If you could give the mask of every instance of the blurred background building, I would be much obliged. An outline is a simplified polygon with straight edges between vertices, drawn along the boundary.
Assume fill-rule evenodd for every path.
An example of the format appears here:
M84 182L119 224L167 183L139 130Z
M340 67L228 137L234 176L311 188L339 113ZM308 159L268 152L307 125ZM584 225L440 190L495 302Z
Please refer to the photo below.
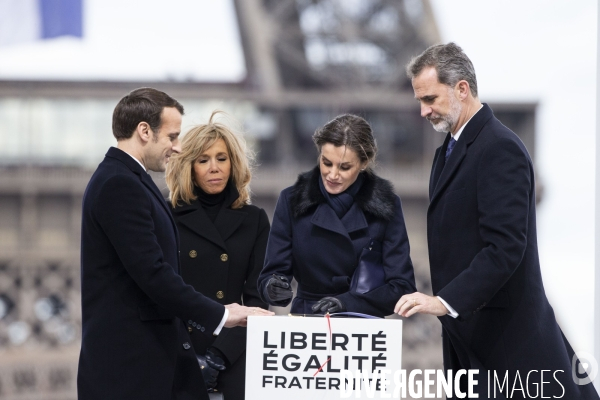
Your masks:
M43 73L12 72L0 61L0 295L0 399L75 399L76 373L81 334L79 253L81 201L87 182L109 146L116 144L110 129L112 110L119 99L134 87L153 86L177 98L186 108L184 127L206 120L214 108L222 109L241 122L259 162L252 184L253 203L272 213L280 190L293 184L298 173L314 167L317 155L311 140L311 133L338 114L350 112L363 116L372 124L379 145L378 174L392 181L402 200L419 290L430 293L425 225L429 171L434 152L443 139L421 116L403 67L414 56L441 39L430 3L424 0L222 0L219 15L210 14L215 6L208 2L176 1L176 15L184 15L188 6L204 21L213 18L228 29L237 44L219 49L221 36L169 38L171 44L145 43L155 50L141 62L131 48L132 57L115 56L117 68L80 75L49 61L47 53L38 60L35 54L49 50L36 44L2 42L2 14L12 1L0 0L0 44L25 65L49 62ZM403 368L441 368L441 329L436 319L414 317L404 323ZM94 24L95 12L114 3L90 0L53 1L56 7L78 7L82 27L67 32L55 31L54 57L93 57L83 50L87 32L86 23ZM521 136L531 154L535 155L536 102L507 99L490 103L499 119ZM144 73L144 67L166 60L171 64L184 63L220 64L239 46L240 72L226 77L195 74L193 70L175 69L153 75ZM124 28L132 22L115 14L110 29L128 35ZM137 2L120 0L124 16ZM205 51L197 43L208 39L217 50ZM149 30L178 20L150 21ZM167 196L163 175L152 176ZM161 2L150 2L143 7L157 7L160 18L163 6ZM187 46L187 54L180 56L175 40ZM82 46L81 53L71 52Z

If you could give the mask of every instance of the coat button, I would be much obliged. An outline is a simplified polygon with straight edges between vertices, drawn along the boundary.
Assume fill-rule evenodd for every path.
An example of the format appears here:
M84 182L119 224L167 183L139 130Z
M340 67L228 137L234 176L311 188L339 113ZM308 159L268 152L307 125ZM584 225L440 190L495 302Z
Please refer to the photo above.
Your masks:
M195 250L191 250L189 253L189 257L192 258L196 258L197 256L197 252Z
M216 297L219 299L223 299L224 297L224 293L223 291L219 291L216 293Z
M226 262L228 259L228 255L226 254L222 254L220 257L221 261Z
M189 343L188 342L184 342L186 343L183 343L183 347L185 350L189 350L191 347Z
M190 326L188 326L188 332L191 333L193 332L193 328Z

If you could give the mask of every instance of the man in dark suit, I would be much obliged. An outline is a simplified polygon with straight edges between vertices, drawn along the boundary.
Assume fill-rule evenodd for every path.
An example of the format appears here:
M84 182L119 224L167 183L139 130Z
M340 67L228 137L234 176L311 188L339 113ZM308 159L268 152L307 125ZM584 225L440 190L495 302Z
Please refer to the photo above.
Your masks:
M571 399L599 399L592 384L578 385L572 373L580 367L571 347L559 328L543 287L537 248L535 209L535 187L532 161L521 140L495 118L489 106L479 102L475 72L472 63L459 46L451 43L431 47L411 61L407 67L416 98L421 103L421 115L431 122L435 130L448 133L442 146L436 150L429 186L430 203L427 216L429 255L433 297L418 292L400 297L395 311L406 318L418 312L439 316L443 329L444 366L447 370L478 369L477 398L518 398L553 397ZM494 389L495 375L501 383L507 376L508 386L501 390L498 384Z
M183 282L179 274L178 233L166 202L146 171L164 171L170 155L180 151L179 140L183 107L168 95L155 89L144 88L135 90L120 100L113 113L113 133L118 143L116 148L112 147L90 180L83 199L81 269L83 332L78 374L78 396L79 400L98 399L209 399L184 321L188 323L202 335L218 335L223 327L245 326L247 315L266 315L269 311L232 304L224 306L205 297Z

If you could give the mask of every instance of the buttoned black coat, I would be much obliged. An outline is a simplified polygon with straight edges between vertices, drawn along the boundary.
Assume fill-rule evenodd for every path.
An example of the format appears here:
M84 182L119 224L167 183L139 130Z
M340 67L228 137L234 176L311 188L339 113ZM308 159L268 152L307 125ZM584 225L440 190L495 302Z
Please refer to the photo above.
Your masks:
M183 280L211 299L222 304L238 303L246 306L268 308L260 298L257 291L256 282L263 264L270 225L265 211L253 205L247 205L233 210L230 205L240 196L231 181L227 188L227 195L213 223L198 200L171 209L180 234L181 264ZM196 332L194 327L190 326L192 342L197 353L204 355L209 346L216 347L226 358L228 368L219 374L217 388L224 393L225 399L244 399L246 328L238 327L224 330L216 339Z
M224 306L200 294L184 282L179 273L178 234L168 206L151 178L131 156L117 148L110 148L87 186L83 200L81 252L82 340L77 382L79 400L134 399L208 399L197 361L189 342L189 335L183 321L193 320L201 327L196 334L211 337L224 316Z
M436 152L433 164L429 190L430 202L427 215L429 256L433 291L458 312L460 318L440 317L444 330L444 361L446 369L479 369L479 398L487 398L487 372L496 373L503 379L507 370L511 389L519 372L524 385L529 371L537 371L528 381L540 383L540 370L552 370L544 376L545 385L544 396L555 396L567 399L598 399L593 386L575 386L571 376L573 350L559 328L543 287L537 248L534 169L529 154L519 138L495 118L489 106L485 105L467 123L446 164L444 158L450 134ZM522 392L517 390L510 398L521 398ZM534 397L534 385L529 384L530 395ZM559 385L551 374L558 372Z
M259 278L259 292L263 294L266 283L273 274L284 275L291 281L292 277L298 282L298 293L292 304L292 313L312 313L310 306L317 300L325 296L334 296L340 299L349 311L381 316L392 314L397 301L403 294L415 292L414 273L409 252L409 244L399 197L394 192L390 183L370 172L363 172L365 179L355 198L354 203L341 220L327 203L319 187L320 171L318 167L300 175L295 185L282 191L276 206L263 270ZM362 249L368 245L371 238L381 242L385 279L384 285L364 294L349 291L349 284L357 265Z

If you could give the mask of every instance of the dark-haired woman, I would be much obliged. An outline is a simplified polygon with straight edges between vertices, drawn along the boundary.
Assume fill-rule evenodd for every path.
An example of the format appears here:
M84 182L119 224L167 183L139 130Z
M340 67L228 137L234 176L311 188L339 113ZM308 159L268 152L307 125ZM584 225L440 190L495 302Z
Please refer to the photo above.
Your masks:
M291 281L294 277L298 284L297 294L292 303L291 312L303 314L348 311L380 316L392 314L397 300L402 295L416 291L413 269L409 253L409 244L399 197L394 192L391 184L373 173L372 168L377 149L370 125L363 118L352 115L342 115L329 122L312 136L319 153L318 166L311 171L301 174L294 185L282 191L278 200L269 237L264 267L258 281L259 293L268 304L285 307L292 300ZM350 283L358 264L363 249L374 243L380 249L384 278L380 285L366 292L350 290Z

